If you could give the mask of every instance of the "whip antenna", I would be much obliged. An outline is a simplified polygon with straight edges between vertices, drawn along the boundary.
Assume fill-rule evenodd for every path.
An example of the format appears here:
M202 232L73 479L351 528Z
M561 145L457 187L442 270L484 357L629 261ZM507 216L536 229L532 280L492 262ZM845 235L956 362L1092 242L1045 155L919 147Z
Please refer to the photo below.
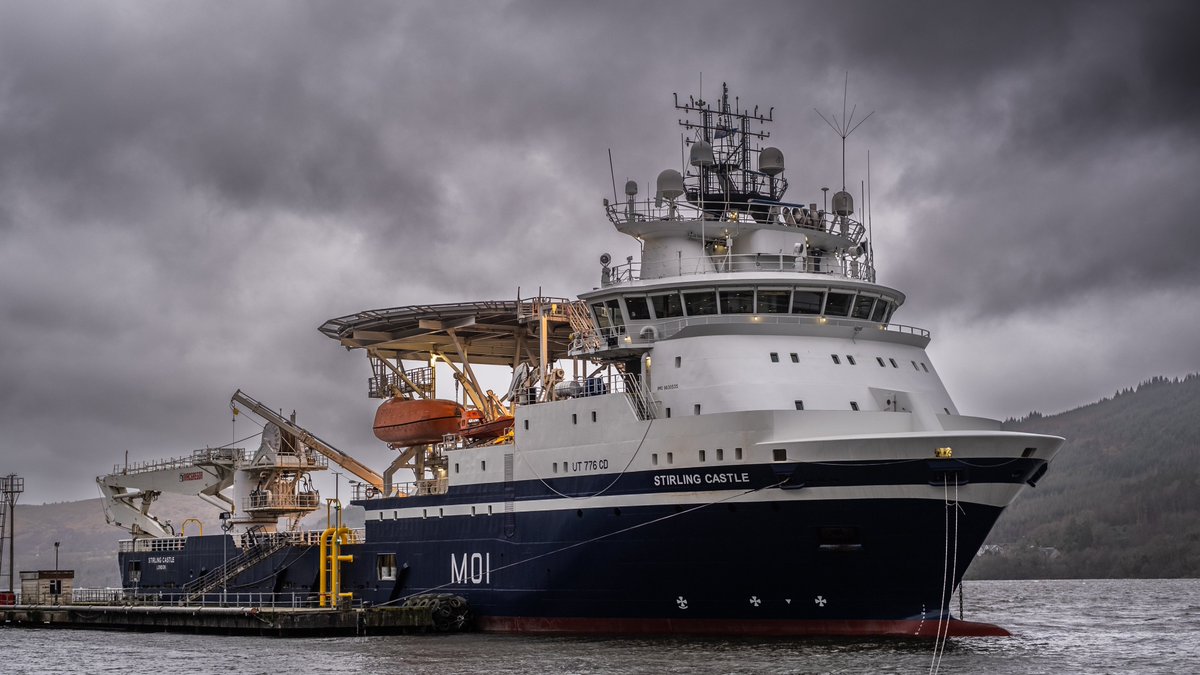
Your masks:
M832 120L821 113L818 109L814 108L817 113L838 135L842 140L842 190L845 191L845 148L846 138L856 130L859 126L873 115L875 111L873 111L854 124L854 116L856 109L856 103L850 110L848 116L846 111L848 95L848 71L845 78L843 109L843 114L840 119L831 114Z

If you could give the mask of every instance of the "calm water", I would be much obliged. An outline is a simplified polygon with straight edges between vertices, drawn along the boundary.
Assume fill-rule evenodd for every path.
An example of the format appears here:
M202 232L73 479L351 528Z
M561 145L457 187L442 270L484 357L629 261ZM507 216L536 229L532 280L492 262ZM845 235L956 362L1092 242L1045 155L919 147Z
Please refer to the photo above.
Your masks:
M932 643L911 641L864 641L560 638L485 635L419 636L313 639L244 638L194 635L114 633L77 630L0 629L0 672L17 674L54 673L380 673L929 673L932 660ZM942 673L1200 673L1200 580L1083 581L967 582L965 599L966 619L1002 624L1015 634L1010 638L951 640L939 666Z

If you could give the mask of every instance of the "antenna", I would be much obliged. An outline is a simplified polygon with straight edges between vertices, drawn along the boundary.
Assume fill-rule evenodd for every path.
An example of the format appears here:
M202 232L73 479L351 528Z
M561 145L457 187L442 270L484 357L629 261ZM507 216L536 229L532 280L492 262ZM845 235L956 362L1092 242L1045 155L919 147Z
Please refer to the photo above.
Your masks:
M841 118L833 117L833 122L814 107L814 111L840 136L842 142L842 190L845 191L845 146L846 138L851 134L864 122L876 112L874 110L856 124L852 126L856 107L856 103L851 109L847 117L846 109L848 96L848 70L845 79L844 91L843 114Z
M876 273L874 265L874 246L872 226L871 191L870 156L870 152L868 148L867 155L867 178L866 195L867 217L867 224L868 236L871 240L872 244L869 249L868 255L872 276L871 282L875 281L874 277Z
M608 151L610 166L610 175L612 179L612 184L614 196L614 205L619 201L615 184L615 173L613 167L611 148L609 148Z

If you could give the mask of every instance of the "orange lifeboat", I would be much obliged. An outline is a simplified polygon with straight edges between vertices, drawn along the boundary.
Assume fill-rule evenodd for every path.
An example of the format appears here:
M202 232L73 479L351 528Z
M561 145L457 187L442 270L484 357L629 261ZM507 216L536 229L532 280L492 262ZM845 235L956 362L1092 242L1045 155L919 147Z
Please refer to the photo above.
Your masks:
M458 432L464 409L458 402L437 399L427 400L410 400L393 398L386 401L377 409L373 427L376 437L382 441L399 446L408 446L439 442L444 435Z
M506 433L514 426L514 418L511 416L503 416L491 422L476 424L464 424L459 433L465 438L476 441L496 439Z

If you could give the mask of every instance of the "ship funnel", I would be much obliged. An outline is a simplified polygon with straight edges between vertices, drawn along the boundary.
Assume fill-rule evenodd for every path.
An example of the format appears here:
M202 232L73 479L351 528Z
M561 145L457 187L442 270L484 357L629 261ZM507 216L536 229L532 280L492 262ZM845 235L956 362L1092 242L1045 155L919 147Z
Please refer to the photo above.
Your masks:
M839 191L833 195L832 201L834 213L840 216L848 216L854 212L853 196L848 192L844 191Z
M770 176L774 176L784 171L784 158L782 153L778 148L772 147L768 147L762 149L759 155L759 171Z
M690 163L692 166L705 167L715 165L715 159L712 147L708 142L700 140L692 144L690 151Z

